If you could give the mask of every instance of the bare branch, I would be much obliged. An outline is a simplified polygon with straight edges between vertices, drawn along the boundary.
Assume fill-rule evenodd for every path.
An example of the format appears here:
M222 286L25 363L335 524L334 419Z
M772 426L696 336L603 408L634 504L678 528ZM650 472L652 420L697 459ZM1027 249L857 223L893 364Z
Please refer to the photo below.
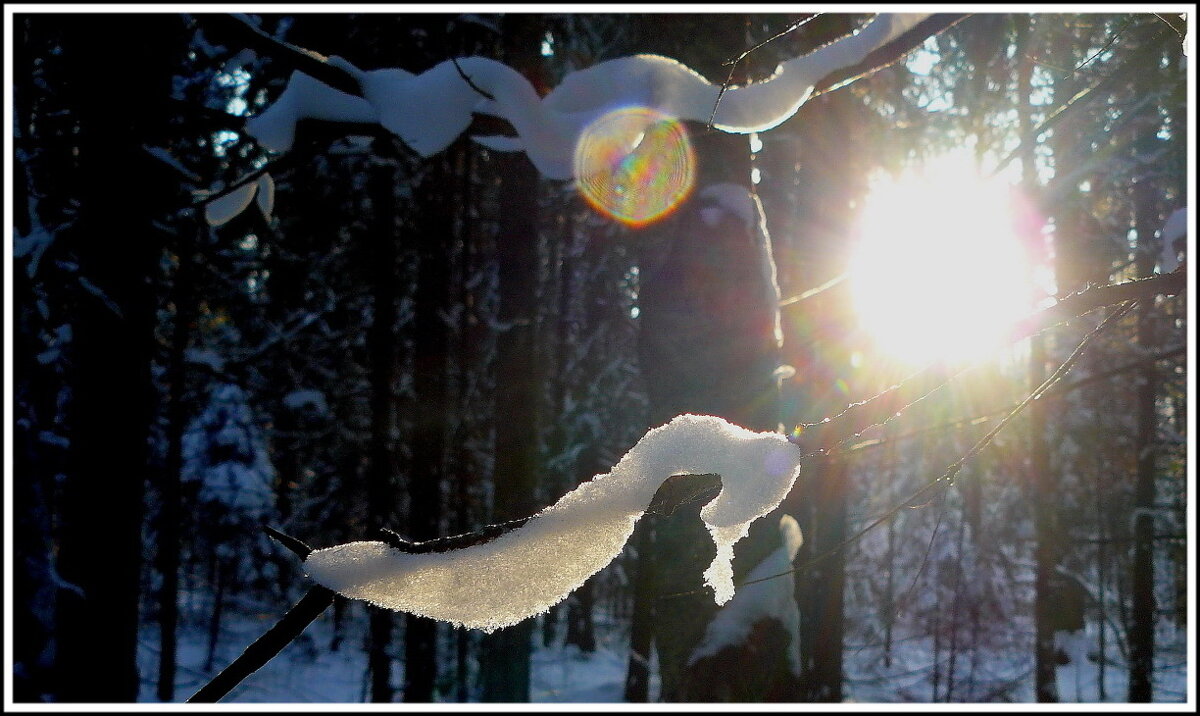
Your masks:
M743 52L737 58L725 62L730 68L727 78L721 87L715 102L707 124L707 129L712 130L717 110L723 96L732 83L733 77L738 63L750 54L777 39L795 30L813 20L824 13L814 13L808 17L793 23L788 27L775 35Z
M333 602L338 595L324 586L314 585L305 595L281 620L254 642L234 661L188 699L187 703L214 703L227 695L231 690L273 658L290 643Z
M812 97L837 89L876 72L893 64L928 40L967 18L970 14L943 13L931 15L891 41L870 52L860 63L837 71L817 82Z
M1034 401L1040 399L1074 367L1094 339L1129 313L1140 302L1136 299L1125 302L1120 309L1107 317L1080 342L1070 356L1039 386L1032 391L993 428L981 438L940 476L928 482L906 498L834 547L802 565L788 571L741 583L739 587L806 570L839 552L905 508L927 498L935 490L949 488L964 465L990 444L997 434Z
M451 61L461 78L474 90L481 95L489 100L495 101L495 96L476 85L470 76L466 74L458 62L457 58L451 58Z
M356 79L343 69L329 63L325 57L317 53L277 39L252 24L244 14L198 14L204 21L209 35L213 37L226 37L228 41L239 40L248 46L263 53L336 89L357 96L362 96L362 91Z
M303 560L313 551L310 546L298 539L274 529L272 527L264 525L263 530L271 537L279 542Z

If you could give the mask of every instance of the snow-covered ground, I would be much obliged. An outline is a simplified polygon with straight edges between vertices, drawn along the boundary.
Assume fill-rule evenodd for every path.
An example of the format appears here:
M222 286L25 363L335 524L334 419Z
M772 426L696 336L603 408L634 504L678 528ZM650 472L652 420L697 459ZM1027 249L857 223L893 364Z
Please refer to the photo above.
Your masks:
M223 703L366 703L369 685L364 645L367 620L364 606L351 602L344 616L342 641L337 652L329 650L333 635L332 610L328 610L280 655L237 687ZM531 701L543 703L622 703L628 655L628 634L602 619L597 625L597 650L584 654L574 645L563 645L561 634L549 648L542 645L540 628L535 635L530 694ZM877 644L864 647L848 643L845 654L845 702L868 703L930 702L933 649L930 638L896 640L890 666L885 667ZM212 674L203 670L208 640L206 625L195 622L181 629L175 701L184 701L274 623L282 614L254 611L228 615L223 622ZM956 660L954 701L1032 703L1032 653L964 651ZM1099 688L1100 670L1095 654L1096 634L1089 632L1062 646L1075 659L1058 669L1059 694L1061 702L1125 702L1128 677L1117 648L1109 638L1109 662L1104 670L1105 694L1102 700ZM1185 702L1188 668L1181 634L1160 633L1155 682L1156 702ZM143 683L140 701L155 702L159 634L152 624L143 631L139 656ZM938 701L946 699L945 682L949 661L943 650ZM651 700L657 697L659 686L656 664L652 663ZM392 681L397 687L403 682L402 667L397 659ZM454 691L439 698L453 702ZM452 667L442 675L452 676Z
M334 634L332 610L328 610L274 660L240 684L222 703L360 703L368 701L369 680L364 645L367 620L365 608L359 603L350 603L344 616L342 640L337 652L329 649ZM622 701L628 656L628 635L602 623L597 624L597 651L583 654L576 645L563 645L561 633L551 647L542 646L540 631L535 635L530 690L531 701L555 703L613 703ZM212 673L203 669L209 643L206 624L194 623L180 629L175 701L182 702L240 654L242 650L273 624L282 614L262 612L229 614L223 621ZM142 678L141 702L155 702L159 635L155 625L146 625L140 642L139 667ZM651 699L657 695L659 686L656 665L652 663ZM402 667L397 659L392 682L398 689L403 680ZM454 701L454 691L440 697L446 701ZM402 652L402 642L396 641L396 650ZM453 663L453 654L446 654L445 660ZM398 614L396 624L404 622Z

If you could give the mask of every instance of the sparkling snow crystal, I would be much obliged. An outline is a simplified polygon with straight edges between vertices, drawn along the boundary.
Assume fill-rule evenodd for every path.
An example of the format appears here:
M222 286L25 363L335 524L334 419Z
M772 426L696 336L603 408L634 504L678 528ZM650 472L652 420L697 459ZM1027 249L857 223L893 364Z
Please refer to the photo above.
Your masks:
M363 599L378 605L488 631L511 625L548 609L617 557L663 480L674 474L718 473L722 479L722 492L700 511L716 545L718 554L704 575L719 605L733 597L732 568L733 544L746 535L750 522L775 508L791 488L800 468L800 451L780 434L752 432L711 416L682 415L646 434L607 474L597 475L533 517L525 525L487 543L441 553L407 554L378 541L354 542L312 552L305 562L306 571L318 582L350 598Z

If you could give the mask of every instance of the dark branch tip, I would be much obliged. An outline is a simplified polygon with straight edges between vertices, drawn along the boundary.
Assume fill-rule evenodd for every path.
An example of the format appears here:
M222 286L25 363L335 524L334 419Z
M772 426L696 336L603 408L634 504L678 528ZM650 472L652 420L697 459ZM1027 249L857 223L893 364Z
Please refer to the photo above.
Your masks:
M302 560L306 559L313 550L313 548L297 538L291 536L281 532L267 525L263 525L262 530L269 536L274 539L301 558Z

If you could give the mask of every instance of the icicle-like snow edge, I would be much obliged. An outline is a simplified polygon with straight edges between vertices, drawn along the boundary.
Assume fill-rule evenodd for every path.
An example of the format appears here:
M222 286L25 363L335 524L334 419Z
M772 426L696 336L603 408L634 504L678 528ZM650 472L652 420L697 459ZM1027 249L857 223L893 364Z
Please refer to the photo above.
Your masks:
M801 452L781 434L750 431L713 416L682 415L644 435L608 473L595 476L533 517L523 526L486 543L448 552L413 554L401 552L380 541L353 542L311 552L303 566L315 581L341 594L394 610L403 611L489 632L545 612L618 556L662 482L673 474L721 474L723 490L700 513L717 547L717 554L704 576L718 604L726 603L734 594L731 563L734 543L745 536L752 521L776 508L791 488L799 472Z

